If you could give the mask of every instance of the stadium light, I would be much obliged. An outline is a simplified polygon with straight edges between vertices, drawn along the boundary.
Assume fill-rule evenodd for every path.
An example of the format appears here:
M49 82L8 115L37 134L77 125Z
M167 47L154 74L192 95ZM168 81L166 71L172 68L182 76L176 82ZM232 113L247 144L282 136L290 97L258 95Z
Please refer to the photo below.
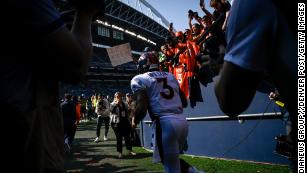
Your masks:
M104 24L104 22L102 21L97 19L96 22L100 24Z
M100 20L96 20L97 23L107 26L112 26L106 22L104 22Z
M124 31L124 29L115 25L112 25L112 28L119 29L117 30Z
M108 26L112 26L106 22L104 22L104 25Z
M139 38L146 41L148 40L144 37L140 35L137 35L137 38Z
M124 32L133 36L137 36L136 37L141 39L154 45L156 45L156 43L152 41L151 40L146 38L146 37L139 35L138 35L135 33L126 29L126 30L120 27L115 25L111 25L106 22L104 22L100 20L96 20L97 23L107 26L111 26L113 28Z
M125 30L125 32L131 35L136 36L137 36L135 33L128 30Z
M152 44L156 45L156 43L140 35L137 35L137 38L139 38Z
M147 41L152 44L156 45L156 43L148 39Z

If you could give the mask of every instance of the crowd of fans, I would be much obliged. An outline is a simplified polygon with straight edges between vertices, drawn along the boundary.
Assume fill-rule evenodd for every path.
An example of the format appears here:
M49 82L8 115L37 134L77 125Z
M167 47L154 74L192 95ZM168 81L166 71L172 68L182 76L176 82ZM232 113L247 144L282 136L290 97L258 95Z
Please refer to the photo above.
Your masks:
M169 27L170 36L165 40L165 44L160 47L162 48L158 51L153 50L148 47L144 49L144 54L140 57L139 62L143 60L148 60L139 64L139 69L148 68L149 63L153 56L158 56L159 58L160 70L166 71L174 74L180 84L180 87L190 101L190 106L194 107L197 101L203 101L203 100L200 94L200 89L199 82L205 86L209 83L213 81L212 78L217 75L222 64L226 45L225 36L225 25L231 5L228 1L220 0L210 0L210 7L214 8L214 12L210 13L206 8L204 1L201 0L199 6L205 14L204 16L200 17L198 13L189 9L187 17L189 18L188 28L183 31L177 31L175 32L171 23Z

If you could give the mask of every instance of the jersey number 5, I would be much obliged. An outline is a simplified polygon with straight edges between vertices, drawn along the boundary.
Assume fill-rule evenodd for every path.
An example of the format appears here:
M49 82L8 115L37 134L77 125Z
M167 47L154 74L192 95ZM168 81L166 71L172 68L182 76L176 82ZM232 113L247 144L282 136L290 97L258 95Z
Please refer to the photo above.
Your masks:
M169 99L173 98L174 94L174 91L172 87L167 84L167 78L157 78L157 82L159 83L163 82L163 89L165 89L169 90L169 94L168 92L160 92L160 94L163 98L168 99Z

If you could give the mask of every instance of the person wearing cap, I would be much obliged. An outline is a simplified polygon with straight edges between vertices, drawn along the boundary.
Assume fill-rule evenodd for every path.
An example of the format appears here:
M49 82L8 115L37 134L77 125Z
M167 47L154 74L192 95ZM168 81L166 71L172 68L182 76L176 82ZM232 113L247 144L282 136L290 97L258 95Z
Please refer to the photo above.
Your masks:
M133 119L132 126L135 128L138 123L143 119L148 111L153 123L153 142L154 146L153 161L155 163L161 162L163 165L166 173L191 172L196 172L196 169L191 166L181 159L179 157L188 135L188 124L183 114L183 107L187 107L187 101L184 95L180 90L178 81L173 74L159 70L158 60L154 61L150 60L150 64L148 69L138 70L144 72L136 76L131 80L131 88L135 96L136 100L135 118Z

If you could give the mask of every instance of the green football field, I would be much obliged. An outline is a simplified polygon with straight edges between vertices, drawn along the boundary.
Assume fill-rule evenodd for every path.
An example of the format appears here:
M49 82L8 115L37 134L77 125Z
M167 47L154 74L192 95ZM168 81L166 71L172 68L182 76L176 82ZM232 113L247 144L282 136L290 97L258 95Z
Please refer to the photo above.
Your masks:
M95 128L96 122L93 120L89 122L84 122L80 124L76 133L76 137L70 153L66 155L65 164L65 168L67 172L94 173L163 173L163 166L160 164L152 164L152 153L140 147L134 147L133 150L138 154L135 156L130 156L124 147L123 157L120 160L116 151L116 140L113 131L110 126L109 135L109 141L101 141L95 144L94 140L96 136ZM289 171L288 166L278 165L264 164L236 161L206 158L202 157L182 156L182 158L195 167L208 173L288 173ZM101 135L103 136L104 132L104 128L102 125Z

